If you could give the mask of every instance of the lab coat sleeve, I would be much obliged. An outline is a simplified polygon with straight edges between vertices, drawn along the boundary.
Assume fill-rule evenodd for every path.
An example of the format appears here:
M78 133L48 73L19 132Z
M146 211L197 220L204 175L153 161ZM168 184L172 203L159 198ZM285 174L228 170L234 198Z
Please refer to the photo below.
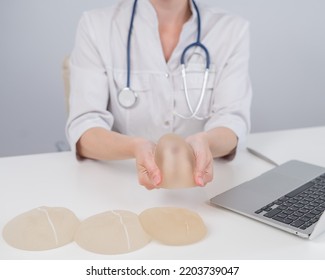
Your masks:
M252 93L251 84L249 74L249 25L245 20L245 25L241 28L231 52L220 74L220 78L217 82L213 94L212 115L205 125L205 131L207 131L217 127L225 127L230 129L238 136L238 147L242 147L250 130L250 109Z
M96 46L96 39L91 24L92 22L85 12L79 23L76 37L75 46L70 58L70 87L69 110L69 115L66 127L66 132L68 140L73 151L75 151L77 142L84 132L90 128L101 127L111 131L114 119L111 113L107 111L107 105L109 101L109 92L107 75L100 52Z

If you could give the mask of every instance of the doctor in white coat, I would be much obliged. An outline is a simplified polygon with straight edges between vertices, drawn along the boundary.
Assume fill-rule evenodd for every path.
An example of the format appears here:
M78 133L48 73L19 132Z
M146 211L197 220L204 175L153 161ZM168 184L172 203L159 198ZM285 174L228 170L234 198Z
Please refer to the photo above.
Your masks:
M135 158L138 173L139 183L149 189L157 188L163 177L154 160L155 144L162 135L172 132L183 136L192 147L196 158L194 177L198 186L204 186L213 179L212 166L213 158L229 156L233 156L249 131L250 123L251 86L249 76L249 25L247 21L215 7L206 7L197 0L121 0L110 7L86 12L81 18L77 32L75 46L70 59L71 82L70 111L66 129L68 139L72 148L81 157L103 160L117 160Z

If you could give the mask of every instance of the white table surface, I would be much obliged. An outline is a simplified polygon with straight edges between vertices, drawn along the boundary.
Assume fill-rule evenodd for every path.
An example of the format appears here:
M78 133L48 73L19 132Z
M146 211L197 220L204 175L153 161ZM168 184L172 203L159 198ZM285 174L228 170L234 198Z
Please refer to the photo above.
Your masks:
M293 159L300 160L325 167L325 126L321 127L313 127L296 129L281 131L268 132L252 134L248 140L247 146L256 152L268 158L278 164L280 164Z
M105 211L121 209L139 213L148 208L160 206L172 206L185 207L199 213L207 225L208 233L205 239L195 244L186 246L166 246L154 241L140 250L127 254L110 256L94 254L84 250L74 243L53 250L38 252L33 252L18 250L9 246L0 237L0 259L158 259L311 259L325 259L325 234L313 241L308 241L221 208L212 207L208 203L209 199L219 193L257 176L274 166L254 156L246 151L240 151L234 161L216 160L214 166L214 180L207 187L184 190L160 190L148 191L138 184L133 160L114 162L103 162L88 160L78 162L71 152L0 158L0 231L5 223L17 215L40 206L57 206L69 208L82 220L88 217Z

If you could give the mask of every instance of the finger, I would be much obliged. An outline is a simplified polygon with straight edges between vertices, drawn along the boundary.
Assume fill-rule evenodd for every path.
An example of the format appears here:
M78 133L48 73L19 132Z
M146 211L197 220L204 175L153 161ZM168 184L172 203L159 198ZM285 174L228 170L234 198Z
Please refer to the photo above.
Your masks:
M145 187L146 189L151 190L155 188L155 187L152 183L150 179L149 179L147 175L142 174L141 176L139 173L138 178L139 184Z
M154 160L155 159L151 159L146 162L146 169L148 173L147 174L149 179L154 186L158 186L161 182L162 178L161 173L159 169Z
M137 166L138 172L138 180L139 184L145 187L150 190L154 188L155 187L148 175L148 172L144 165L139 165Z
M212 159L211 155L207 155L207 157L198 156L196 161L195 176L195 181L198 186L205 186L208 182L212 181L213 177L213 168Z
M211 182L213 178L213 174L209 171L207 169L203 175L202 176L202 172L198 173L197 174L195 178L195 181L198 186L204 187L207 183Z
M203 179L202 175L198 174L194 177L195 179L195 183L197 186L204 187L205 185L204 179Z
M195 171L194 174L194 180L197 186L204 186L204 183L203 176L201 171Z
M205 184L204 178L206 171L207 165L206 158L201 155L203 154L198 154L196 157L196 161L194 175L195 183L199 186L204 186Z
M152 189L156 188L161 182L161 176L159 168L156 166L155 162L148 161L143 165L139 165L138 168L138 178L139 184L140 184L151 190Z
M207 168L203 177L203 180L205 185L213 180L213 167L212 160L211 162L207 167Z

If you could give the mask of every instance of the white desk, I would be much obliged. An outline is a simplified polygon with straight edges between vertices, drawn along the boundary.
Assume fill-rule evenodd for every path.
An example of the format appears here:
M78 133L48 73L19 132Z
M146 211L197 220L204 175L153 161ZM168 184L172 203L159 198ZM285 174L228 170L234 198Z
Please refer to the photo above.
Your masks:
M213 207L207 204L208 200L215 195L254 177L272 168L271 164L267 163L245 151L241 151L233 162L215 161L215 179L208 187L195 189L174 191L162 190L148 191L138 185L135 170L134 161L110 162L98 162L89 160L78 162L72 153L58 153L6 158L0 158L0 230L6 222L22 212L44 205L49 206L60 206L69 208L81 219L109 210L118 209L124 209L139 213L147 208L159 206L178 206L192 209L200 214L208 227L208 234L204 240L194 245L175 247L163 245L154 241L142 249L125 255L110 256L93 254L80 248L74 243L65 246L54 250L39 252L31 252L21 251L10 247L0 237L0 259L325 259L325 234L314 241L308 241L223 209Z
M248 140L247 146L256 152L263 155L279 165L289 160L294 159L300 160L325 167L325 126L323 127L314 127L271 132L259 133L251 135Z

